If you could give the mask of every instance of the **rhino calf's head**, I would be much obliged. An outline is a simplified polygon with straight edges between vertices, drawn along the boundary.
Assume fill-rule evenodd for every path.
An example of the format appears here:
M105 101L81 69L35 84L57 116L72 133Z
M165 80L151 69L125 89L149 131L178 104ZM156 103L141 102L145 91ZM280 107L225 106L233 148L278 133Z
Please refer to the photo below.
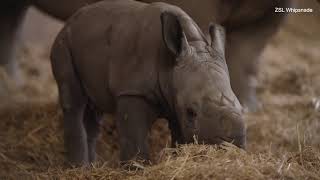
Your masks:
M174 14L165 11L161 16L163 40L167 48L175 58L173 73L173 87L175 95L174 108L182 134L183 142L192 142L194 134L198 139L198 141L210 144L218 144L224 141L231 142L240 147L244 148L246 143L246 132L244 122L242 115L242 108L237 98L231 88L228 70L225 59L225 31L220 25L210 25L209 30L210 39L205 37L197 25L190 19L182 18Z

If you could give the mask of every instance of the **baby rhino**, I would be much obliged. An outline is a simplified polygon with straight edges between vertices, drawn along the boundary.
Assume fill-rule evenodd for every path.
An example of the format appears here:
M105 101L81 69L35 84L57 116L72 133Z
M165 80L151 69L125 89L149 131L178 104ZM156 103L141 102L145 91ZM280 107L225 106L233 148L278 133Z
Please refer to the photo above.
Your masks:
M211 37L209 41L196 24L187 14L177 7L163 3L146 4L139 2L124 0L99 2L84 8L77 12L67 23L56 39L52 49L51 57L53 72L58 85L60 101L64 115L64 137L68 160L74 164L86 164L94 161L96 140L99 132L99 124L102 113L109 113L114 114L119 137L120 149L120 160L126 161L136 157L148 160L148 133L153 122L158 118L167 118L173 143L191 143L195 136L200 143L218 144L224 141L231 142L240 147L245 147L245 129L239 102L231 88L224 52L225 32L219 25L211 25L209 30Z

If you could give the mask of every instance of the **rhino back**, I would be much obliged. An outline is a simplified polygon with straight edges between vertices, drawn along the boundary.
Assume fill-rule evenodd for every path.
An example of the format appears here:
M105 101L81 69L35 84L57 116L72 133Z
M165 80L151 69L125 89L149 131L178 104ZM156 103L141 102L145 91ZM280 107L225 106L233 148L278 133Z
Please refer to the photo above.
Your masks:
M162 41L160 15L162 9L155 6L132 1L120 1L112 3L106 1L87 7L78 12L68 23L66 29L74 66L81 82L87 94L94 103L105 110L111 109L110 105L114 98L121 95L136 95L147 96L152 99L157 86L157 77L159 69L159 59L163 59L166 50Z

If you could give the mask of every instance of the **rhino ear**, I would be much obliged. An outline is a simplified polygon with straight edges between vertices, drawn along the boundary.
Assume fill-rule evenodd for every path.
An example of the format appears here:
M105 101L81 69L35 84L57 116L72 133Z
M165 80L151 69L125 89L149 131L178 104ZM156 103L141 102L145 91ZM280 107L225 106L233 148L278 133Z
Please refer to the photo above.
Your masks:
M213 24L211 23L209 27L209 31L211 38L211 46L220 52L224 54L225 52L225 48L226 34L225 30L222 26L217 24Z
M163 40L166 46L169 50L171 52L176 56L180 56L185 51L189 48L189 46L184 32L181 24L178 17L174 14L170 12L163 12L161 15L162 32Z

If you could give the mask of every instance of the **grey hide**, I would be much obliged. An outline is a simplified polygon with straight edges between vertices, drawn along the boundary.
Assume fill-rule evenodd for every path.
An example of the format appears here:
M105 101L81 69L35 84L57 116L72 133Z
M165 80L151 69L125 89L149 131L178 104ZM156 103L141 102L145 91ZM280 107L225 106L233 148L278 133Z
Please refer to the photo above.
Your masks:
M64 115L65 146L67 151L67 158L73 164L85 164L95 161L95 146L99 131L99 120L104 112L114 114L119 135L120 151L120 160L125 161L135 158L148 159L148 151L147 136L153 122L158 118L166 118L169 123L173 143L188 143L193 142L194 135L200 142L211 144L218 144L224 141L232 142L239 147L245 147L245 129L242 114L242 108L230 85L230 80L225 59L225 31L221 26L212 24L208 31L210 36L206 37L192 19L178 7L162 3L145 4L140 2L124 0L99 2L81 9L67 23L56 39L52 48L51 59L54 76L58 84L60 101Z

